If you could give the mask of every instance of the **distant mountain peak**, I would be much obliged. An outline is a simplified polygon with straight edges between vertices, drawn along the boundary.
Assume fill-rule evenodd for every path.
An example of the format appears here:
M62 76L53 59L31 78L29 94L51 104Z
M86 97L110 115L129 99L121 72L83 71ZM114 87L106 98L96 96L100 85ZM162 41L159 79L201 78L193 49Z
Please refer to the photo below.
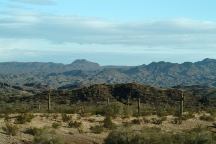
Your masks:
M204 62L216 62L216 60L214 59L207 58L202 61Z
M85 59L78 59L76 60L71 63L72 65L79 64L92 64L100 66L98 63L92 62Z
M75 61L68 65L66 66L71 67L72 67L77 70L87 70L88 71L97 70L101 68L99 64L97 63L92 62L85 59L79 59L75 60Z

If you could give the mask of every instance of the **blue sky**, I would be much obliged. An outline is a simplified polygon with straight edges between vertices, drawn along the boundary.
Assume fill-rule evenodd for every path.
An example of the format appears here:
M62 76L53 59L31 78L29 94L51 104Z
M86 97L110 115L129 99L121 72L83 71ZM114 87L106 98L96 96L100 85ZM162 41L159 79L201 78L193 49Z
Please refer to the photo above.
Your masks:
M60 0L5 0L0 2L0 62L11 61L32 61L49 62L70 63L76 59L85 59L97 62L103 65L134 65L147 64L153 61L168 61L181 63L187 61L198 61L207 58L216 58L216 0L207 0L203 1L199 0Z

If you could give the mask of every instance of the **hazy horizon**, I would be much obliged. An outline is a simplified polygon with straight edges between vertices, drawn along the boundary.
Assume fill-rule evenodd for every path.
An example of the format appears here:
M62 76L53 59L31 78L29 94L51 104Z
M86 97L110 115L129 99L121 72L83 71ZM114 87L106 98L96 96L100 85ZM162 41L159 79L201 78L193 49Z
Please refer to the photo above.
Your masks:
M77 59L86 59L104 65L134 65L147 64L152 62L165 61L176 63L191 62L199 61L208 58L216 59L216 17L214 14L216 11L215 7L216 2L211 0L203 1L190 0L174 1L170 0L158 1L136 0L132 1L128 0L122 0L116 1L112 0L106 1L92 0L87 2L83 0L75 1L70 1L64 0L60 1L54 0L7 0L0 3L0 32L0 62L16 61L29 62L51 62L68 64Z

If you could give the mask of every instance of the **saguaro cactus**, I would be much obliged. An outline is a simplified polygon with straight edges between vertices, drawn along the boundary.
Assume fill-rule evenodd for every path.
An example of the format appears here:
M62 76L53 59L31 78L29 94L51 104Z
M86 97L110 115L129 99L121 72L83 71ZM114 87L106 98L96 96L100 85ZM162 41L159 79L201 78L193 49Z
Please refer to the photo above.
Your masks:
M184 110L184 93L185 92L181 91L180 104L180 116L182 117Z
M108 96L107 101L107 105L111 104L110 103L110 98Z
M129 95L127 97L127 105L129 108L130 101L130 97L132 97L132 90L130 89Z
M138 108L137 106L138 110L138 114L140 117L140 101L141 101L139 96L138 101Z
M48 111L52 110L51 109L51 89L49 89L48 98Z

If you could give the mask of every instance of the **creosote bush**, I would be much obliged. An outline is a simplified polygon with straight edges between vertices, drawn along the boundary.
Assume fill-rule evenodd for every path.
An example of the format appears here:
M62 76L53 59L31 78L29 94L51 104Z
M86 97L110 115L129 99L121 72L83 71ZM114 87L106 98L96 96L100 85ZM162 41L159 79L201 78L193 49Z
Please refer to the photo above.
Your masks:
M52 128L57 129L61 126L61 123L57 122L53 122L55 123L52 123Z
M123 112L123 108L122 104L118 103L113 103L109 105L108 105L105 110L105 115L108 116L115 118L115 117L120 116L121 116Z
M13 136L17 135L18 131L18 127L16 125L6 122L4 127L2 127L2 130L8 135Z
M110 116L106 116L103 122L104 123L103 127L104 125L104 128L111 129L111 130L116 128L116 125L112 122L112 118Z
M163 124L161 123L167 119L166 117L162 117L160 118L152 118L151 121L152 124L158 125Z
M63 113L62 116L62 120L63 122L67 122L71 120L71 116L70 116L65 113Z
M64 140L55 133L46 129L42 129L44 130L39 134L35 135L33 140L33 144L64 144Z
M132 122L132 124L139 124L137 125L141 124L141 119L133 119Z
M28 122L32 122L31 121L34 117L34 115L29 113L25 113L18 115L15 120L15 123L18 124L24 124Z
M182 118L180 117L175 117L172 121L171 123L174 124L178 124L178 125L182 124Z
M192 112L188 112L184 114L183 114L181 118L183 119L181 120L186 120L191 119L195 117L193 113Z
M41 135L45 129L43 128L29 127L31 128L27 128L24 132L24 133L35 136L37 135Z
M210 115L202 114L204 115L200 116L200 120L207 121L211 121L209 122L214 121L214 117Z
M103 132L104 131L104 127L100 125L95 125L97 126L94 126L90 128L91 132L96 133L94 134L99 134Z
M164 132L159 129L155 128L145 128L144 130L140 131L135 131L131 129L126 129L122 128L124 129L118 129L111 132L105 140L105 144L211 144L216 142L216 134L214 134L206 130L202 129L197 130L199 129L188 131L183 132L185 133L178 133Z
M133 114L133 112L130 107L126 106L124 106L123 109L123 118L128 118L132 116Z
M82 127L83 123L82 125L82 122L76 121L69 121L68 123L68 127L71 128L78 128Z

